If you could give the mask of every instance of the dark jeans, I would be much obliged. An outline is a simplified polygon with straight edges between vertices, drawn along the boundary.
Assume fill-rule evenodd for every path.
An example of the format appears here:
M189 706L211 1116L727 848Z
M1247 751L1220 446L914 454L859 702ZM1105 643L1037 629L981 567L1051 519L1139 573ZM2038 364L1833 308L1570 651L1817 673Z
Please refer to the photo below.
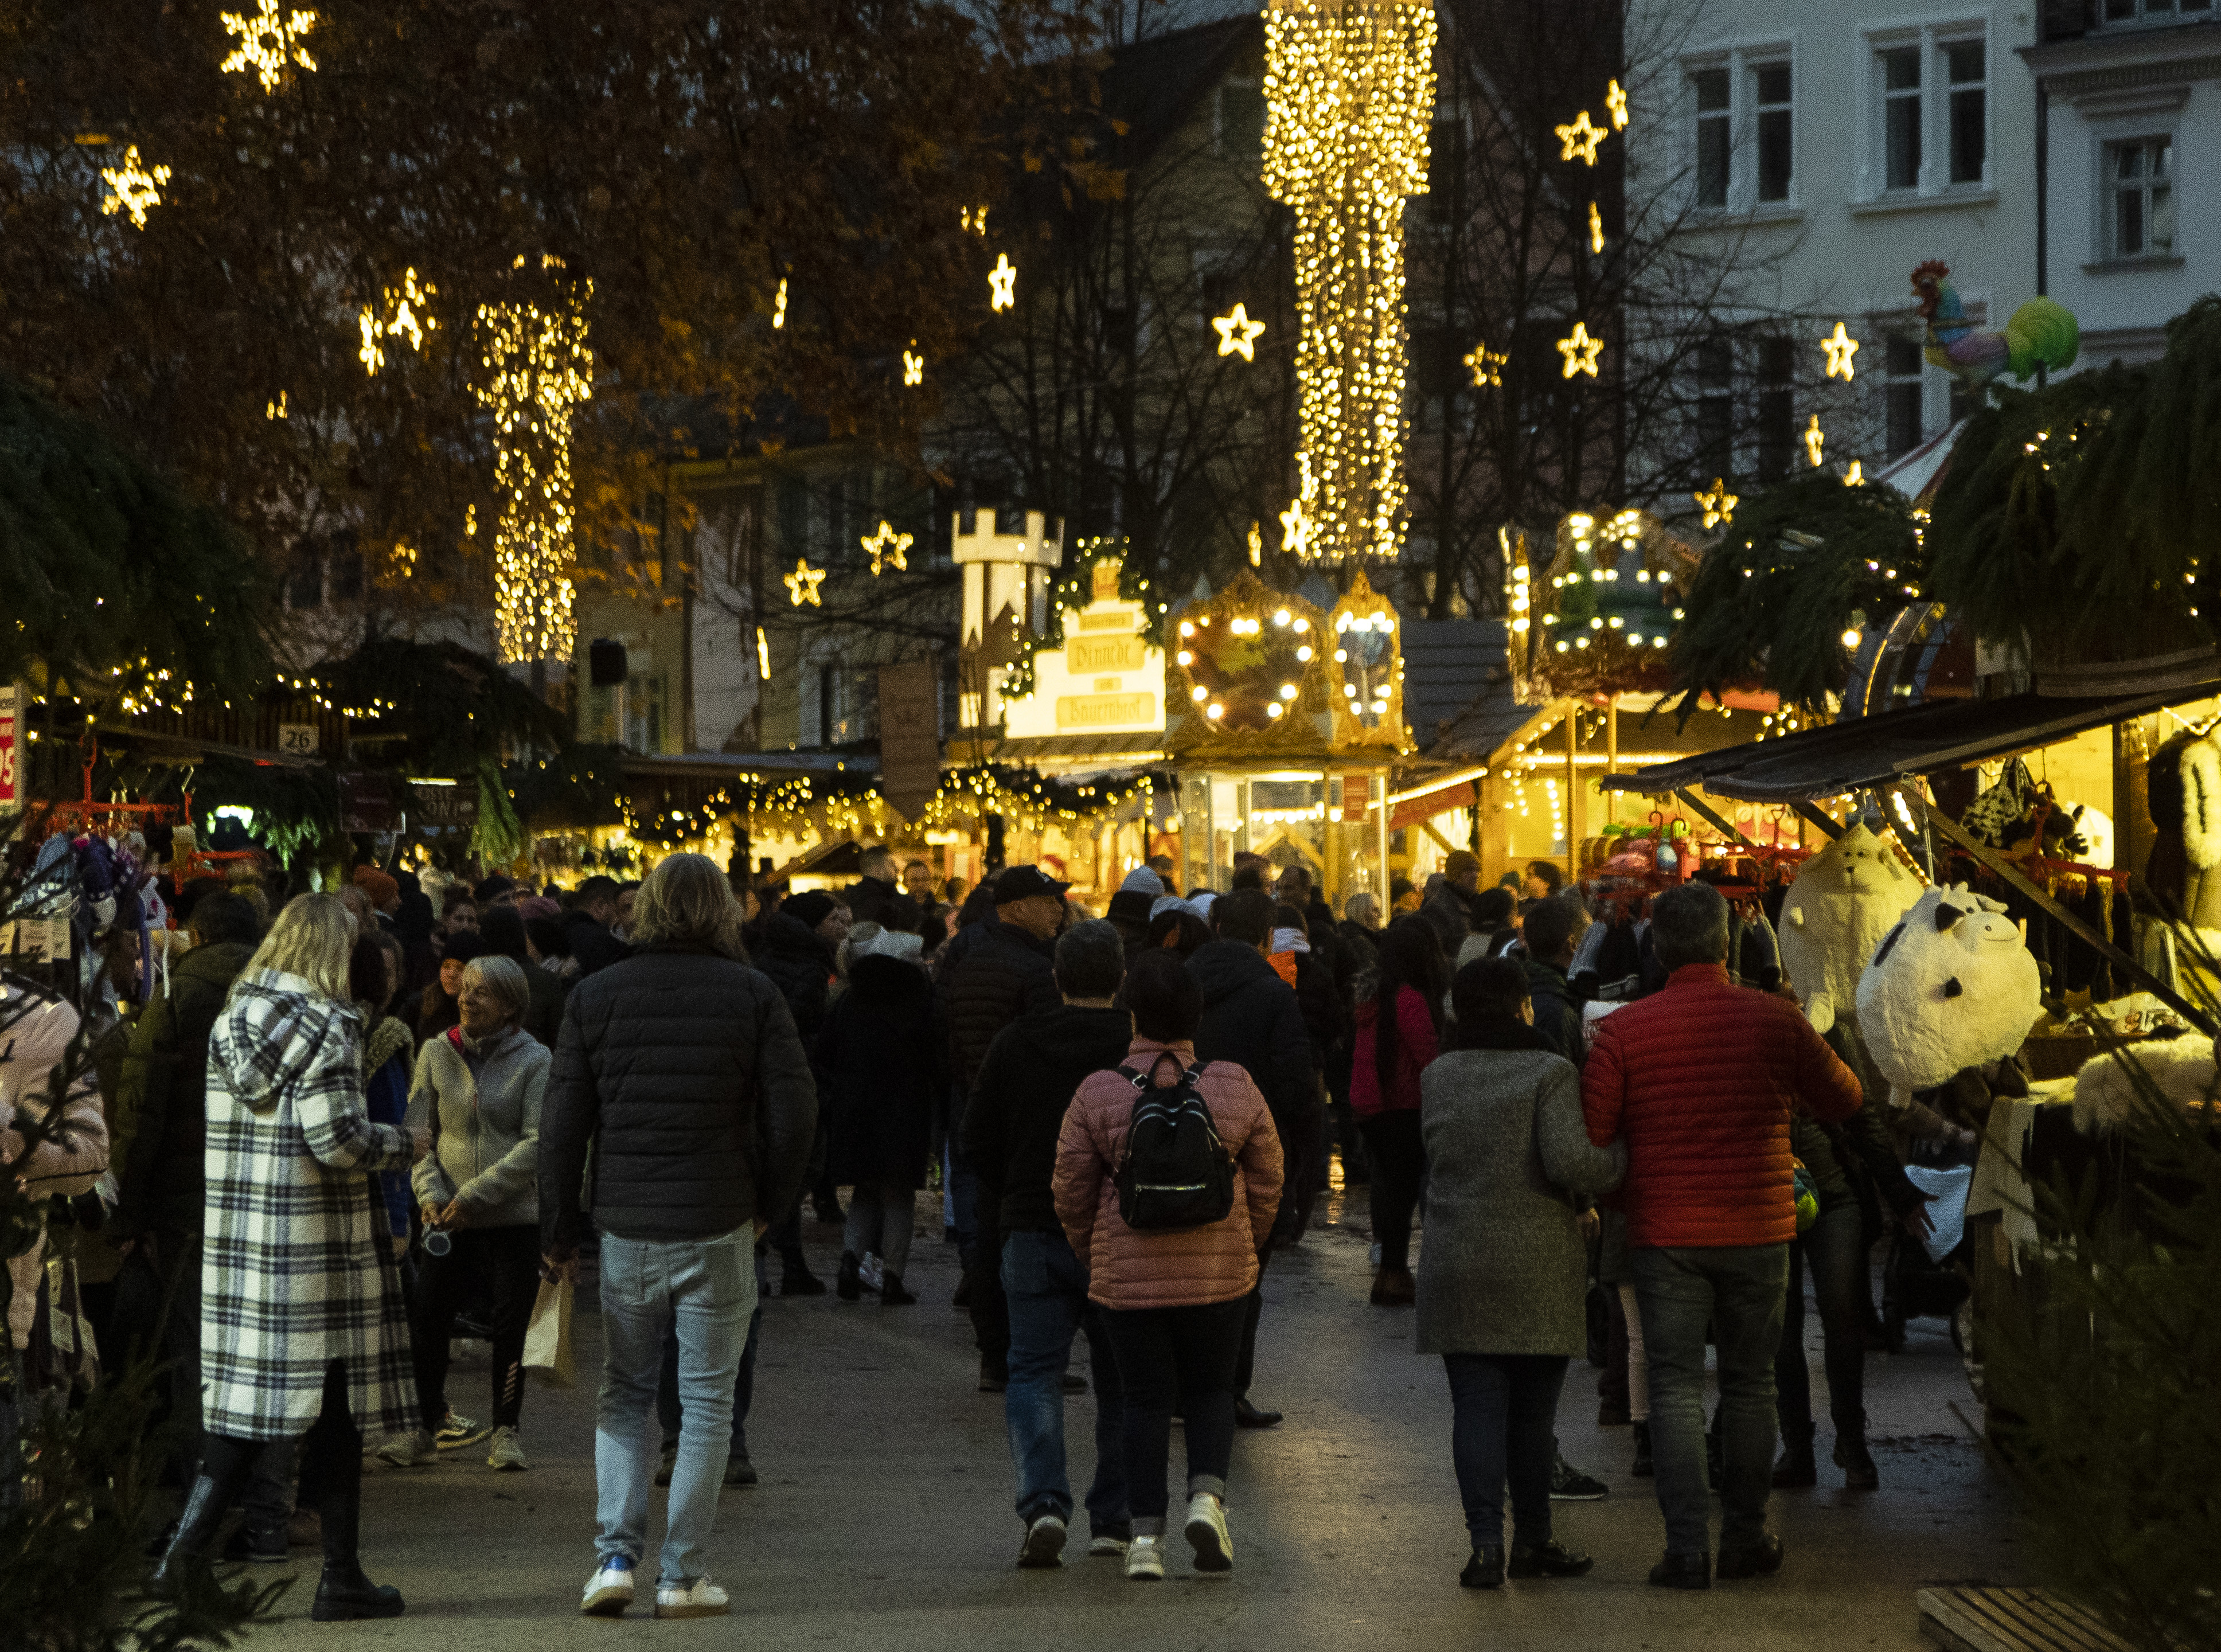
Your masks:
M729 1461L749 1460L745 1429L751 1405L763 1311L760 1297L752 1314L735 1385L731 1439L728 1450ZM675 1314L665 1333L656 1401L663 1450L676 1451L683 1421L679 1380L679 1350Z
M1723 1446L1721 1549L1755 1543L1763 1532L1776 1436L1774 1361L1779 1348L1788 1270L1786 1245L1739 1248L1632 1248L1630 1253L1649 1365L1650 1416L1658 1499L1665 1521L1669 1554L1709 1552L1710 1507L1703 1409L1707 1325L1714 1334L1722 1397L1718 1421Z
M1381 1268L1407 1269L1412 1219L1420 1195L1425 1165L1418 1110L1385 1111L1361 1121L1371 1168L1370 1202L1374 1239L1381 1245Z
M1509 1481L1516 1544L1537 1547L1550 1541L1553 1530L1549 1495L1555 1455L1554 1417L1569 1361L1564 1356L1449 1353L1443 1356L1454 1403L1453 1457L1468 1531L1474 1548L1502 1547L1505 1491Z
M335 1360L327 1366L320 1415L299 1442L303 1504L317 1509L322 1524L326 1561L352 1564L356 1557L360 1511L362 1441L350 1409L346 1365ZM254 1480L266 1477L273 1462L291 1455L294 1440L260 1441L208 1435L202 1470L216 1483L218 1506L229 1506ZM264 1511L252 1510L250 1518Z
M452 1233L452 1249L445 1257L425 1252L419 1264L411 1329L413 1357L422 1427L436 1432L448 1410L445 1387L449 1361L448 1345L456 1314L474 1282L484 1286L492 1333L491 1398L493 1427L516 1426L520 1417L523 1385L521 1355L539 1283L540 1231L530 1224L464 1230Z
M1255 1359L1255 1342L1261 1321L1262 1303L1261 1284L1271 1258L1269 1250L1259 1255L1259 1279L1243 1302L1244 1308L1234 1379L1234 1392L1237 1398L1247 1397L1253 1381ZM1283 1209L1287 1202L1284 1192Z
M1823 1332L1824 1367L1829 1385L1831 1417L1838 1441L1863 1441L1866 1425L1863 1401L1865 1330L1861 1276L1867 1267L1862 1214L1855 1201L1823 1209L1811 1228L1790 1247L1784 1319L1775 1363L1778 1419L1786 1446L1810 1448L1814 1437L1810 1378L1804 1342L1805 1311L1804 1269L1809 1261Z
M1123 1445L1128 1499L1135 1535L1162 1535L1167 1505L1167 1460L1172 1413L1177 1403L1184 1417L1189 1496L1205 1492L1224 1498L1234 1430L1234 1376L1247 1298L1215 1304L1127 1311L1104 1310L1103 1317L1114 1354L1124 1401Z
M1013 1232L1004 1240L1002 1280L1010 1312L1009 1381L1004 1401L1011 1452L1017 1477L1017 1511L1027 1523L1046 1513L1069 1521L1073 1510L1066 1453L1064 1376L1075 1334L1085 1331L1089 1342L1095 1405L1096 1473L1086 1500L1092 1533L1126 1535L1129 1528L1123 1459L1123 1398L1117 1364L1103 1323L1104 1311L1087 1298L1089 1275L1061 1232Z
M125 1328L123 1354L149 1353L167 1364L161 1385L166 1398L164 1410L174 1443L169 1461L172 1472L180 1484L187 1484L203 1453L200 1400L201 1235L191 1230L164 1229L149 1235L153 1255L142 1245L125 1263L116 1280L116 1327ZM112 1342L101 1346L103 1357L113 1367L119 1366Z

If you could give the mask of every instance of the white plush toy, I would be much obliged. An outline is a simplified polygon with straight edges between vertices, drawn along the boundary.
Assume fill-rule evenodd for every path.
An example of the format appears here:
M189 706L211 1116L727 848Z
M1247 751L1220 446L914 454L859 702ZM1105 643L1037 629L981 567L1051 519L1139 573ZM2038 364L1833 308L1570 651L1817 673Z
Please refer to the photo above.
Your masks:
M1920 885L1885 843L1862 824L1857 824L1802 864L1783 901L1779 934L1782 969L1815 1029L1825 1034L1841 1015L1851 1013L1862 968L1890 928L1916 898Z
M1876 1067L1892 1086L1891 1104L1905 1106L1912 1092L1940 1086L1965 1068L1999 1060L2018 1051L2041 1010L2039 968L2003 905L1960 886L1928 889L1883 941L1857 983L1856 1008L1861 1030Z
M2077 1074L2072 1104L2076 1128L2086 1135L2099 1128L2118 1128L2136 1115L2140 1086L2123 1065L2123 1059L2134 1061L2157 1096L2188 1112L2204 1106L2215 1097L2217 1073L2214 1041L2202 1036L2187 1036L2174 1039L2138 1042L2124 1059L2105 1053L2086 1063Z

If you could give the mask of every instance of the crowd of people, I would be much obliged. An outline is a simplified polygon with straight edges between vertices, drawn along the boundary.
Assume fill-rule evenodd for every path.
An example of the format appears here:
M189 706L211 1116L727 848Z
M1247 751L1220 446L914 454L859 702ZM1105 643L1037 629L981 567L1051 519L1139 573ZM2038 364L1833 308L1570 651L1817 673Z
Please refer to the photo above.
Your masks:
M1254 1396L1263 1280L1332 1181L1369 1199L1374 1307L1415 1310L1417 1351L1442 1357L1454 1413L1450 1456L1471 1542L1464 1586L1584 1574L1592 1561L1554 1531L1552 1503L1605 1493L1558 1453L1555 1428L1567 1369L1609 1319L1600 1422L1633 1424L1636 1474L1655 1474L1667 1542L1651 1583L1686 1589L1779 1568L1768 1492L1817 1480L1803 1327L1806 1267L1820 1305L1836 1460L1851 1487L1878 1483L1863 1432L1865 1192L1915 1224L1921 1202L1852 1073L1784 993L1755 990L1730 973L1727 906L1701 882L1660 896L1646 926L1642 994L1604 1010L1569 971L1589 917L1546 862L1484 891L1473 856L1456 854L1425 889L1351 895L1337 919L1304 868L1240 856L1227 890L1175 890L1168 860L1136 867L1097 917L1040 867L1013 866L969 892L875 848L844 891L760 892L698 854L668 855L638 885L599 877L543 894L497 876L466 886L362 867L347 888L272 903L252 883L172 891L183 946L145 1007L117 1025L106 1240L122 1259L109 1323L164 1324L185 1506L159 1546L158 1590L213 1559L278 1560L304 1536L323 1547L318 1620L395 1616L404 1603L359 1565L360 1480L367 1451L401 1470L483 1446L493 1470L526 1470L524 1344L536 1297L591 1257L601 1315L595 1562L580 1610L619 1614L634 1600L653 1487L669 1487L653 1603L660 1617L728 1611L704 1558L722 1488L754 1482L746 1436L766 1296L825 1292L800 1243L804 1211L841 1223L838 1298L904 1308L921 1190L941 1190L985 1389L1004 1397L1024 1568L1060 1565L1076 1514L1064 1440L1066 1393L1092 1387L1096 1438L1087 1549L1145 1582L1166 1574L1171 1425L1181 1421L1187 1474L1179 1528L1202 1574L1233 1568L1227 1497L1236 1430L1282 1421ZM459 1332L491 1344L485 1422L452 1403L448 1348ZM1792 1173L1800 1161L1818 1191L1818 1217L1800 1231ZM1718 1408L1704 1416L1707 1343L1717 1347Z

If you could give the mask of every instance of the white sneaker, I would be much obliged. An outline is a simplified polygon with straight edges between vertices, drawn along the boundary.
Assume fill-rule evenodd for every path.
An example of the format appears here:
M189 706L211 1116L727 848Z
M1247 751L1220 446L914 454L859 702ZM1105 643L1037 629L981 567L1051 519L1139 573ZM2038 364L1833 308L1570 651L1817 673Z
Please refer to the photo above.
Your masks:
M580 1609L582 1615L621 1617L635 1598L634 1563L622 1555L613 1556L600 1565L585 1586Z
M1042 1514L1030 1522L1023 1542L1017 1564L1021 1568L1032 1569L1052 1568L1060 1566L1060 1556L1067 1538L1067 1522L1053 1514Z
M729 1611L728 1593L710 1582L705 1574L680 1587L658 1584L654 1616L659 1618L683 1618L723 1615Z
M378 1447L374 1455L397 1468L436 1463L439 1460L435 1441L429 1431L418 1428L406 1432L393 1435Z
M1198 1493L1191 1499L1185 1531L1193 1549L1196 1571L1220 1574L1231 1570L1234 1553L1222 1500L1208 1493Z
M1091 1557L1122 1557L1129 1552L1129 1540L1106 1533L1094 1535L1091 1539L1088 1553Z
M489 1467L497 1470L522 1471L529 1468L529 1462L522 1450L517 1430L515 1426L504 1425L495 1429L492 1434L487 1461Z
M1162 1580L1165 1575L1161 1536L1136 1535L1131 1541L1125 1555L1125 1574L1129 1581Z

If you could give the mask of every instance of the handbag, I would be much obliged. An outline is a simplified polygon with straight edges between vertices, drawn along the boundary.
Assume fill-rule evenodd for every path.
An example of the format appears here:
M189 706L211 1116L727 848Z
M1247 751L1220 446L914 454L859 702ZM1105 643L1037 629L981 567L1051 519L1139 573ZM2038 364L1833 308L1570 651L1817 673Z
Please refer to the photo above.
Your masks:
M576 1384L572 1332L573 1285L571 1278L541 1280L526 1335L521 1363L551 1386L568 1389Z

